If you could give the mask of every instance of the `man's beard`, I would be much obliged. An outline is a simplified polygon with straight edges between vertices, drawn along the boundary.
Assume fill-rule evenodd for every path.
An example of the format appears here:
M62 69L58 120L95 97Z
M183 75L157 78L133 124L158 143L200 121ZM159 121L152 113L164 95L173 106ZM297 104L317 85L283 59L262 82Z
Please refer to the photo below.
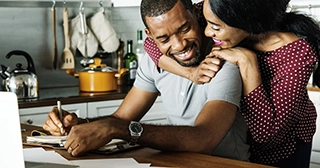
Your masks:
M202 61L203 61L205 57L203 56L201 56L201 54L198 48L196 51L196 54L194 58L190 61L186 63L178 61L174 56L170 56L175 60L177 61L175 62L177 62L182 66L187 67L191 67L198 66L201 62Z

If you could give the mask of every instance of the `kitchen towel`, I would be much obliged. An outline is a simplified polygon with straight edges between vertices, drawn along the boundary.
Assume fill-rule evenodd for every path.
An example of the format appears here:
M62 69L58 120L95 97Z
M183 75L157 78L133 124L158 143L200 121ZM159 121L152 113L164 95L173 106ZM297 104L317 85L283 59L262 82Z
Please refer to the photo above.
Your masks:
M100 11L97 13L89 19L88 20L88 25L89 29L91 29L93 33L96 37L99 43L99 44L103 49L105 51L110 53L116 51L118 48L120 43L116 33L114 29L107 18L105 16L103 11Z
M81 19L80 15L77 15L77 16L69 21L70 29L69 27L70 37L70 49L74 54L75 56L76 52L76 49L78 49L83 56L92 57L97 53L98 49L98 42L96 38L90 29L90 28L87 29L88 31L86 36L86 43L84 40L85 38L82 36L84 36L82 32L81 25ZM87 54L85 51L85 45L87 48Z

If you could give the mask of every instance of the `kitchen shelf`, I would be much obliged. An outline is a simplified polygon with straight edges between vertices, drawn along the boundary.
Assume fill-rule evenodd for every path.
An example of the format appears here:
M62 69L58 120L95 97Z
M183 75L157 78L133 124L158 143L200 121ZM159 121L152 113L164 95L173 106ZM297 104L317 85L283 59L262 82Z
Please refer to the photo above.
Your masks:
M70 1L72 0L66 0L62 1L55 1L55 5L54 6L59 8L59 7L63 8L61 7L79 8L82 1L83 8L84 7L96 7L100 5L101 3L102 7L111 7L112 5L111 0L95 0L97 1L91 0L82 0L84 1L79 0L75 1L76 0ZM0 1L0 7L16 7L21 8L25 7L30 8L49 8L53 7L54 1L45 0L39 1L41 0L35 1L27 1L23 0L17 1L13 1L9 0L11 1Z

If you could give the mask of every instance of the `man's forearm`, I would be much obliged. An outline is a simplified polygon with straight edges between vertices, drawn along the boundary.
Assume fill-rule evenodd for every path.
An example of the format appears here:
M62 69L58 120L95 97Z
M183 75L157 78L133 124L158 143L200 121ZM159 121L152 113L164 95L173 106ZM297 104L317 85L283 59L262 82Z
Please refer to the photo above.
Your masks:
M143 128L144 130L141 137L139 138L138 143L143 146L149 147L165 151L186 151L197 152L201 153L210 154L213 150L219 143L214 144L211 142L215 142L211 139L217 138L219 139L217 142L221 140L217 137L208 137L206 133L201 129L197 127L189 126L183 126L161 125L157 125L143 124Z
M100 120L102 120L108 117L116 117L113 115L108 115L104 116L100 116L91 118L81 118L81 123L86 123L95 121Z
M144 130L141 136L138 140L138 144L149 147L154 148L161 150L172 151L189 151L200 152L204 153L204 151L197 151L198 148L195 146L199 146L199 141L198 141L201 136L198 132L196 127L186 126L155 125L147 124L142 124ZM109 127L115 127L111 130L116 130L114 134L114 139L122 139L129 142L131 138L129 130L129 125L130 121L123 120L111 115L108 116L104 116L92 118L89 119L90 122L108 123ZM87 122L84 118L82 122Z
M206 140L206 133L201 129L197 127L187 126L182 126L160 125L142 124L144 130L141 136L139 137L138 142L141 146L144 146L166 151L190 151L204 153L209 154L213 149L216 145L212 145L212 148L208 147L207 141L212 141L212 137L210 137L210 140ZM92 118L90 118L90 122L96 122L99 126L103 125L110 128L106 134L112 134L112 139L122 139L129 142L131 138L129 130L129 125L130 121L120 119L111 115L107 116Z

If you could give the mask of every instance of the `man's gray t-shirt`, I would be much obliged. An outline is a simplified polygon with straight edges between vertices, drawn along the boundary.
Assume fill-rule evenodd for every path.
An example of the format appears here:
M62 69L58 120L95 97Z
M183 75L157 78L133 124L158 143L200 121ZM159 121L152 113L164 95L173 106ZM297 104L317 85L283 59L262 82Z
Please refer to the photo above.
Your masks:
M196 84L189 80L163 70L158 71L158 70L154 63L148 55L144 55L139 65L134 86L140 89L150 92L160 92L164 106L166 110L168 123L172 125L184 125L193 126L197 116L206 102L213 100L221 100L235 105L239 108L242 90L242 82L238 67L226 61L213 79L208 83L202 85ZM249 157L249 147L247 143L247 135L248 127L238 110L235 121L232 127L224 138L211 154L213 155L235 159L248 161Z

